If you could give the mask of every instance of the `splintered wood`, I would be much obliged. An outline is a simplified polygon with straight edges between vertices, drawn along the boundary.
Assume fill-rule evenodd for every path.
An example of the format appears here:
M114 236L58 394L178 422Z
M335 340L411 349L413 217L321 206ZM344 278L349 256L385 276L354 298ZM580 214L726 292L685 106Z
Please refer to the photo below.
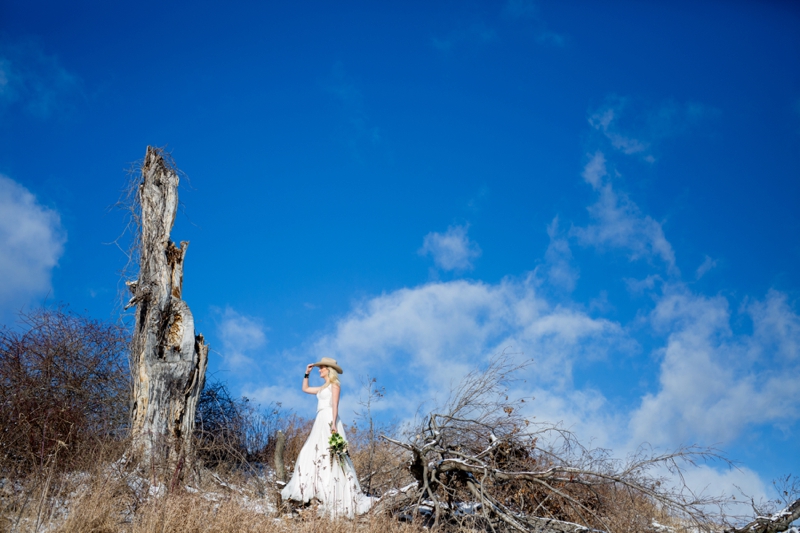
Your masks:
M133 295L127 307L136 306L135 327L131 350L133 385L133 402L131 414L131 427L135 456L144 461L167 460L166 466L182 465L190 454L196 407L204 382L209 350L201 334L196 336L193 317L188 305L181 299L184 263L188 242L182 242L177 247L170 239L178 204L178 175L174 167L161 150L148 147L142 169L137 198L141 224L141 244L139 252L139 278L126 283Z

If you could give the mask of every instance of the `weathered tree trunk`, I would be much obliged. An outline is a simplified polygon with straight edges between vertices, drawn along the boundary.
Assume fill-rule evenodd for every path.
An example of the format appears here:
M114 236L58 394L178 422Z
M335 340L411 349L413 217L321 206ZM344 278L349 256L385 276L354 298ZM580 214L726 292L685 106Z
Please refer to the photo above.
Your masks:
M208 353L202 334L195 335L193 316L188 306L181 298L184 259L189 242L181 242L178 248L170 239L178 204L177 190L179 179L174 167L161 150L148 147L142 168L137 200L140 208L141 235L138 279L127 283L133 295L127 307L137 306L131 357L134 389L131 422L134 455L141 460L166 459L171 466L183 465L185 458L190 456L196 406L204 384Z

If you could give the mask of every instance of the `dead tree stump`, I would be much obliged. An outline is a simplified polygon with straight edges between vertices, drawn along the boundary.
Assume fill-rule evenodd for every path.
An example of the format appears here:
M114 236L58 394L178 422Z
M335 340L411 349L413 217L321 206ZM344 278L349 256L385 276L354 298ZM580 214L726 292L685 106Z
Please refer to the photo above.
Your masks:
M274 454L274 458L276 481L286 482L286 472L284 458L284 451L286 438L284 433L279 430L276 435L276 442Z
M178 174L169 156L159 149L148 147L141 171L141 179L135 199L140 231L138 279L127 283L133 295L125 309L136 306L134 331L131 349L131 368L133 376L133 400L131 414L131 430L134 456L143 461L165 460L179 477L187 459L191 457L191 446L197 402L203 388L208 357L208 348L202 335L195 335L194 320L188 305L181 299L184 259L189 242L181 242L179 248L170 239L178 204Z

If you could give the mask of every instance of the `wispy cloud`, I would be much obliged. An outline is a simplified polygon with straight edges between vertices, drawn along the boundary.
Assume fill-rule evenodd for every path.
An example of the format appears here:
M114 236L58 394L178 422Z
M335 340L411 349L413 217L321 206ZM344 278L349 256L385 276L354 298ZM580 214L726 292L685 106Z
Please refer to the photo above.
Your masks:
M545 269L546 275L550 284L563 289L569 292L573 291L579 276L579 269L573 264L571 251L568 239L568 235L559 230L559 218L555 217L547 229L548 236L550 237L550 242L545 253Z
M227 306L224 310L218 310L217 333L222 344L221 353L226 367L231 370L237 372L253 371L256 367L254 355L267 344L265 329L258 319L241 314Z
M800 382L800 317L788 306L786 295L771 290L764 300L749 304L743 312L753 321L754 331L751 335L733 333L731 328L732 316L727 300L721 296L707 297L690 292L685 286L678 284L667 287L650 317L653 330L667 333L666 345L657 352L661 359L658 391L643 398L641 405L632 416L631 425L634 437L656 444L672 444L700 439L705 442L726 443L738 437L746 428L758 425L797 421L800 417L800 390L786 384Z
M476 194L467 200L465 207L472 212L476 213L482 210L484 204L486 199L489 195L489 188L485 185L480 187Z
M450 226L445 233L431 232L424 237L423 246L417 251L421 255L431 255L436 265L444 271L459 271L470 270L474 268L473 261L479 257L482 252L479 246L467 236L468 225L461 226Z
M52 272L63 252L66 239L66 233L61 223L59 214L54 210L40 204L34 195L28 189L0 173L0 280L0 315L11 312L50 291Z
M30 41L13 45L0 45L0 106L19 106L32 115L44 120L57 112L71 109L74 105L76 98L82 97L81 83L78 77L64 67L56 56L46 54L36 42Z
M615 187L614 176L618 175L609 162L603 150L590 155L581 177L598 195L597 201L588 208L592 221L587 227L574 227L571 233L581 244L625 250L631 259L661 259L670 275L665 279L656 271L639 280L625 280L632 294L648 291L656 304L649 315L639 315L635 326L656 338L663 336L663 344L651 353L660 361L657 389L642 396L640 404L628 412L629 449L642 441L662 447L672 447L693 442L714 443L732 443L749 429L757 427L791 425L800 420L800 393L780 383L793 383L800 378L800 318L791 307L785 294L770 290L763 300L747 303L737 312L731 312L728 300L720 295L710 297L694 292L682 281L675 263L675 253L660 224L640 209L625 192ZM610 142L613 154L648 156L652 141L685 132L690 126L715 112L702 106L668 103L647 111L640 130L644 136L630 134L616 122L623 105L602 109L589 117L590 125ZM713 469L703 467L692 470L695 485L706 479L715 485L715 491L731 488L732 477ZM749 493L756 496L765 494L757 475L738 480L747 484ZM693 275L698 280L716 266L716 260L706 256ZM753 325L752 333L734 333L733 324L749 318Z
M629 292L636 295L651 291L655 288L657 283L663 283L664 280L658 275L651 274L642 279L625 278L624 280Z
M614 121L616 112L614 108L607 107L591 115L589 118L590 125L603 133L615 149L619 150L628 155L645 151L649 147L649 143L624 135L616 131Z
M695 279L698 280L717 265L717 261L712 259L710 256L706 255L703 262L697 269L695 275Z
M710 118L719 114L718 110L697 102L680 103L670 100L655 105L651 105L629 98L613 96L608 98L606 103L589 113L588 122L593 129L602 134L615 150L627 155L636 155L648 163L653 163L657 160L654 151L655 145L664 139L683 134Z
M636 204L623 192L616 191L608 177L607 162L603 153L597 150L590 158L583 171L583 178L599 195L598 199L588 210L594 222L586 227L574 227L572 233L582 244L602 248L607 247L623 249L627 252L631 260L658 258L664 261L670 271L677 273L674 252L671 245L665 237L661 224L642 212Z

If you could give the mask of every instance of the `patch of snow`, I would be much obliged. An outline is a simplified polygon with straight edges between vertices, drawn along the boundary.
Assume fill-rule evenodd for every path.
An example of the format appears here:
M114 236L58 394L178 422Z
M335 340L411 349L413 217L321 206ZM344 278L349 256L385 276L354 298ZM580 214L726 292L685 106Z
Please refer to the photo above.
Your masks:
M651 526L657 531L667 533L674 533L674 528L671 527L663 524L661 524L654 519L653 520Z
M463 516L476 514L481 508L482 504L478 502L460 502L456 505L455 512L456 516Z

